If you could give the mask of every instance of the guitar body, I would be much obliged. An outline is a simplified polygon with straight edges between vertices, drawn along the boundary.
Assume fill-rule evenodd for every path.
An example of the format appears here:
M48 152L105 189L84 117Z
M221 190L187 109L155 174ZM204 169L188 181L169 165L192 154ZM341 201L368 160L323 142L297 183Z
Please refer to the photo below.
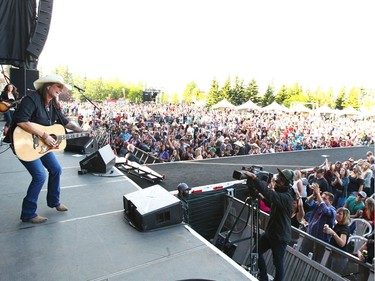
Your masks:
M51 136L58 141L58 146L54 147L50 147L44 143L42 138L31 134L25 131L19 127L16 127L13 134L13 143L15 152L19 159L26 161L31 161L35 160L52 151L60 151L65 149L66 145L66 139L62 140L57 140L59 139L59 135L65 135L65 130L63 126L59 124L55 124L51 126L45 126L34 123L32 124L43 132Z
M4 113L8 111L9 110L9 106L4 102L0 102L0 112Z
M10 108L17 104L21 102L23 98L20 99L16 101L12 100L9 100L0 102L0 112L3 113L7 112ZM6 103L6 102L9 104L8 106Z

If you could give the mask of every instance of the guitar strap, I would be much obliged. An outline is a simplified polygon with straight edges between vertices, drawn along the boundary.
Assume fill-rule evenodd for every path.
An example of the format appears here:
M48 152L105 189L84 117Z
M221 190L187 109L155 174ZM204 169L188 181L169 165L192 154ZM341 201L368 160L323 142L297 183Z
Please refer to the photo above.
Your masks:
M60 111L58 107L57 109L57 105L55 104L55 100L52 100L52 105L53 109L58 117L60 124L64 126L65 128L65 125L63 121L63 118L61 116L61 109Z

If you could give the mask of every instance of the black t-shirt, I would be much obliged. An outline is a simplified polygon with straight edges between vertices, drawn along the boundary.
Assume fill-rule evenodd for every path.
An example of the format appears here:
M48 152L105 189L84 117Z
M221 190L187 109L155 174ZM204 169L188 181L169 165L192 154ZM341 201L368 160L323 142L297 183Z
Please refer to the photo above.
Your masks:
M69 123L69 120L65 117L60 108L56 105L51 102L50 106L46 108L42 99L38 92L27 95L23 98L21 103L18 106L12 118L12 123L10 129L5 137L4 142L9 143L13 143L13 133L18 123L23 122L31 122L39 124L45 126L49 126L58 123L64 126Z
M350 233L350 229L348 225L336 224L333 228L333 229L340 238L341 234L346 234L347 238L347 242L348 240ZM342 247L338 246L334 237L331 237L330 244L342 250L346 251L346 247L347 243L346 243L344 247Z
M23 98L22 102L21 102L13 116L13 125L22 122L26 122L30 121L44 126L49 126L57 123L61 124L65 126L69 122L58 107L51 102L50 107L45 107L44 103L41 97L38 93L33 93Z
M364 184L364 180L356 177L349 176L348 192L349 194L353 192L358 192L360 186Z
M296 228L299 228L300 224L300 223L297 219L298 213L297 213L292 217L291 218L291 225Z
M268 188L266 182L259 180L257 177L254 181L256 188L271 204L271 211L269 221L265 231L268 235L270 239L287 242L291 241L291 220L293 200L291 193L289 191L285 192L280 192L274 191Z
M332 192L330 185L329 185L327 180L323 177L318 179L318 178L315 177L312 181L312 183L317 183L319 186L321 192L327 192L325 191Z

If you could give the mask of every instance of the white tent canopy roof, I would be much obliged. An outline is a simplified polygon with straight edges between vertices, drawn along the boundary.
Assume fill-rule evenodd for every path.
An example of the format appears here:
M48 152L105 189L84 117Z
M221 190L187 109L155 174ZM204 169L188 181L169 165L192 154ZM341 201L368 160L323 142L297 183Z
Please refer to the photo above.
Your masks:
M286 111L275 101L270 104L262 108L261 109L261 110L266 111Z
M219 102L211 107L214 109L225 108L235 108L235 105L231 104L228 100L224 98L224 99Z
M335 110L331 108L327 105L326 104L318 108L313 112L317 113L334 113L335 111Z
M351 106L349 106L345 108L344 109L337 112L337 114L342 115L358 115L359 113L358 111Z
M246 101L248 102L243 103L243 104L236 107L239 110L255 110L260 109L260 107L250 100Z
M311 109L310 109L306 107L302 104L298 104L294 106L289 109L289 112L305 112L307 113L311 112Z

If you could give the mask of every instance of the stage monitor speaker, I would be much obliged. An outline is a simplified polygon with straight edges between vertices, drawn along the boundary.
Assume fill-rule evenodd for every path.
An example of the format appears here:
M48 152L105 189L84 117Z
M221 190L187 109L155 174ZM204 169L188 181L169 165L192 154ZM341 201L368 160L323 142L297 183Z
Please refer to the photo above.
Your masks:
M150 187L124 195L123 197L123 201L125 212L125 216L138 230L143 231L149 230L162 227L180 223L182 222L183 215L182 204L178 198L159 185L155 185Z
M10 68L10 80L15 87L17 88L18 92L20 95L22 97L28 94L28 90L26 89L30 89L34 90L34 87L33 82L39 78L39 71L37 70L33 70L22 68Z
M38 10L38 16L35 28L33 33L30 39L30 42L26 50L30 54L36 58L39 57L43 49L47 39L49 31L52 16L53 4L53 0L40 0Z
M106 145L94 153L88 156L79 163L82 171L94 173L105 173L109 171L115 164L115 156L110 146L111 145Z
M72 139L68 139L65 151L70 152L76 152L82 154L90 154L96 152L98 149L98 144L96 139L92 137L82 137L80 138Z

